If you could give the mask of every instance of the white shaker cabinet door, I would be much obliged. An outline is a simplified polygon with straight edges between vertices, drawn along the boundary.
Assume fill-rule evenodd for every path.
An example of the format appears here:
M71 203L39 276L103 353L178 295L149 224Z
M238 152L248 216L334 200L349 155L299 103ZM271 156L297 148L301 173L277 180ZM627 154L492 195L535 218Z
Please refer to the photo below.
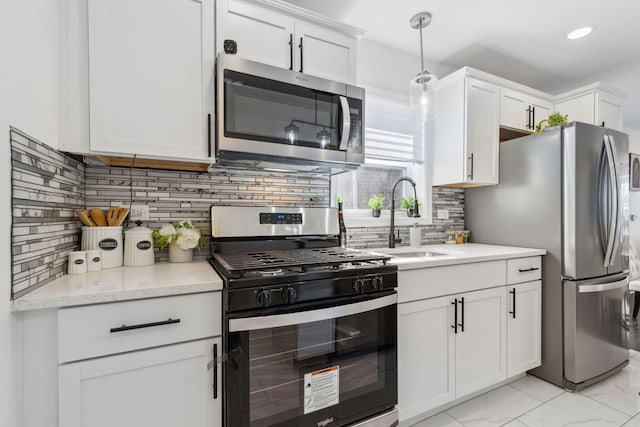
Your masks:
M214 427L222 425L221 366L213 362L214 344L219 356L221 352L221 339L217 338L196 341L66 364L59 367L59 425L67 427L139 427L143 426L164 427ZM216 370L217 392L214 399L214 369Z
M598 93L598 103L597 107L598 111L598 122L594 124L603 126L607 128L622 131L622 108L620 99L602 92Z
M500 126L502 126L525 131L529 131L530 120L528 116L529 110L528 96L522 93L506 88L500 88Z
M537 280L507 287L507 373L508 377L524 372L541 364L541 281Z
M454 381L455 369L453 322L453 297L440 297L407 303L399 304L398 339L398 403L401 420L405 420L455 399Z
M456 398L466 395L506 379L506 319L505 315L506 299L504 287L499 287L458 295L458 329L455 335L456 343Z
M548 118L549 115L553 113L553 108L554 108L552 103L542 99L531 97L529 97L529 105L531 109L532 121L531 125L534 128L529 130L535 130L536 125L541 121Z
M215 47L214 40L214 0L88 0L90 143L92 153L135 154L150 157L189 160L205 160L210 158L210 124L213 120Z
M466 112L467 116L466 127L466 151L465 172L465 182L472 184L498 184L499 140L499 88L495 85L471 78L466 78Z
M237 44L237 55L250 60L282 68L293 69L294 63L294 56L296 49L294 43L294 19L289 16L257 6L234 0L219 0L218 5L218 26L216 30L217 36L218 52L224 52L224 40L234 40Z
M356 84L356 39L301 21L295 21L295 51L296 63L294 69L303 73L341 82Z

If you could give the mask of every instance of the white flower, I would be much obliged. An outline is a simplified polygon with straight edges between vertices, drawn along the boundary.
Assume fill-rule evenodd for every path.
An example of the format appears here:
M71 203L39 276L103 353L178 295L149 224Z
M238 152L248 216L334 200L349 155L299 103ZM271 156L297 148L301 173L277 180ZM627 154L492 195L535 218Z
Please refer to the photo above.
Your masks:
M199 231L197 229L179 228L178 231L178 236L175 242L179 248L186 250L187 249L191 249L196 247L201 236Z
M159 231L159 234L163 236L167 236L168 238L168 242L170 243L174 238L177 233L176 228L171 224L164 224Z
M184 228L190 229L195 228L192 223L191 220L184 220L179 223L179 227Z

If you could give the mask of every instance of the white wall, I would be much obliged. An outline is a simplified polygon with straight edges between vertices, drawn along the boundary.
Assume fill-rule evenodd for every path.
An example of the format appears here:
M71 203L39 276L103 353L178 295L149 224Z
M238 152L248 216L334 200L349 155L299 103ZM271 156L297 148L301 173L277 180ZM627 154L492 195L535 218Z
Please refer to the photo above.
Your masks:
M10 289L11 285L10 262L11 212L10 196L11 192L9 171L11 166L9 126L14 126L57 149L58 143L58 79L59 75L58 46L58 1L46 0L12 0L0 2L0 57L2 61L0 68L0 148L0 194L3 198L0 202L0 234L2 241L0 245L0 426L15 427L21 425L19 412L20 390L19 323L16 316L10 312Z
M629 222L629 233L630 245L635 249L637 253L640 252L640 191L630 191L629 196L629 211L630 215L635 215L635 220ZM640 154L640 132L630 129L624 129L624 132L629 135L629 153ZM636 274L635 272L640 266L632 266L632 274Z

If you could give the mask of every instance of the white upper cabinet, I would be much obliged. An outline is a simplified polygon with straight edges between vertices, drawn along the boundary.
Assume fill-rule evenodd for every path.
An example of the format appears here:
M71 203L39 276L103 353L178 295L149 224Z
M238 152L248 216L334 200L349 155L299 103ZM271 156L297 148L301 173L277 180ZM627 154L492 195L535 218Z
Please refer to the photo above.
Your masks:
M502 87L500 90L500 126L525 131L533 131L537 123L546 118L553 112L553 102L508 88Z
M499 86L468 76L473 71L466 67L441 80L438 85L438 108L435 115L433 151L433 185L461 187L498 184L499 140Z
M210 160L210 131L214 118L214 63L215 59L214 8L213 0L88 0L89 100L90 148L92 153L131 154L153 158L204 161Z
M321 20L323 24L341 27L342 31L309 22L293 15L301 10L283 5L281 10L266 6L235 0L222 0L217 3L217 52L224 52L224 40L234 40L237 44L237 54L247 59L324 78L352 84L356 82L356 29L351 29L345 25L330 22L325 18ZM312 16L309 12L305 12L306 17ZM272 7L276 2L268 2Z
M568 122L579 121L618 130L622 130L622 105L626 94L617 90L601 84L598 83L558 95L554 106L556 111L564 115L568 115Z

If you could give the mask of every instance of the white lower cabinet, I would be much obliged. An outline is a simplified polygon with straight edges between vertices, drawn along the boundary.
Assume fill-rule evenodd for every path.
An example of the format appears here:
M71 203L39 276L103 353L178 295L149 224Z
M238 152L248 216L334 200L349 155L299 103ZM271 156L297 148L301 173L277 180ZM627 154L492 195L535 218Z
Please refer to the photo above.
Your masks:
M398 323L398 381L399 385L398 392L399 407L402 419L407 419L455 399L455 336L452 328L453 320L453 298L449 296L399 304L398 309L399 318Z
M507 329L507 376L512 376L540 365L541 361L541 280L512 285L507 287L507 304L508 308Z
M540 365L541 343L541 260L539 256L512 259L399 271L398 338L398 404L400 421L406 421L431 414L482 390L486 390L505 380Z
M499 287L456 295L422 300L399 305L398 339L399 353L399 405L402 419L407 419L502 380L506 378L506 319L504 315L506 298L503 287Z
M202 340L71 363L59 366L59 425L67 427L137 427L141 426L170 427L180 426L207 427L221 425L221 365L213 363L213 352L221 352L221 338ZM217 389L214 398L214 383Z
M506 320L505 316L506 298L503 287L466 293L457 297L458 310L458 327L455 336L456 398L458 398L498 382L506 378Z

